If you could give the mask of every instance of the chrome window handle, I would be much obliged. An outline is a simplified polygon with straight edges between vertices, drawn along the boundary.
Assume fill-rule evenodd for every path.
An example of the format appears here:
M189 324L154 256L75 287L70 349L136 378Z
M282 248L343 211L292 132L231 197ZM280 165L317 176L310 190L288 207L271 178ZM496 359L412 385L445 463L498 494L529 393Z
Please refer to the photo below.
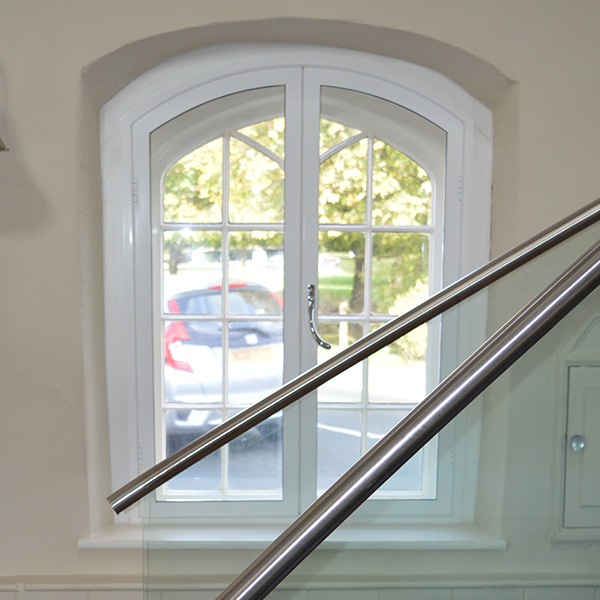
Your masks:
M307 292L307 299L309 319L309 325L311 333L317 344L325 349L331 349L331 345L323 340L319 335L316 329L315 322L315 287L313 284L309 284Z

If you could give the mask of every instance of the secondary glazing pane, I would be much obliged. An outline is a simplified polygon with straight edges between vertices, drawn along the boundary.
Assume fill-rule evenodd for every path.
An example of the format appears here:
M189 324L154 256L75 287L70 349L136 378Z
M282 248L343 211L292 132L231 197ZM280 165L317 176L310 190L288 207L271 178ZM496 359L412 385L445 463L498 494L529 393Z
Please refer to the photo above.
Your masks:
M321 155L338 144L360 133L359 130L337 122L322 118L320 122L320 153Z
M423 489L423 451L421 450L413 457L399 470L380 488L379 492L384 492L417 491ZM407 409L370 411L368 417L368 430L367 437L369 449L377 442L409 413L411 409Z
M318 298L318 314L359 314L364 312L365 284L365 237L362 233L332 230L319 232ZM355 331L356 327L350 326L349 339L351 343L363 335L361 330Z
M318 403L360 403L362 399L363 384L363 363L359 363L341 373L318 388ZM318 347L318 363L321 364L348 346L350 326L349 322L320 322L319 327L319 335L332 346L329 350ZM360 323L355 326L361 327Z
M236 315L246 314L259 315L265 314L282 315L283 309L284 269L283 234L278 232L261 231L233 232L229 237L229 260L228 264L229 274L230 300L228 310L229 314Z
M422 401L426 395L426 361L427 339L427 325L424 324L371 356L368 360L369 375L368 380L368 396L370 404L387 403L399 403L416 404Z
M195 150L181 159L172 167L166 173L163 186L163 220L167 223L219 223L222 219L222 204L223 142L222 138L218 138Z
M208 431L221 422L221 411L197 410L167 410L165 414L166 432L166 455L169 456ZM221 485L221 450L219 449L177 476L166 484L166 488L170 490L218 490Z
M275 161L256 149L232 137L229 146L229 223L278 223L283 222L284 199L284 171Z
M221 247L221 233L216 231L194 231L190 229L182 229L174 231L165 231L163 238L163 305L166 313L207 315L220 313L221 284L222 278Z
M223 353L222 322L215 320L207 321L181 320L179 321L166 321L164 327L164 402L169 403L222 403Z
M262 399L279 388L283 382L283 324L281 320L273 321L249 320L229 322L228 385L228 399L231 404L251 404Z
M321 165L320 174L319 223L352 224L364 223L366 214L368 140L364 139L341 150L329 158Z
M431 183L425 170L404 154L387 144L379 140L374 140L373 149L373 223L377 225L400 226L417 226L430 224L431 216Z
M417 305L428 297L429 261L429 238L428 234L412 233L379 233L373 235L372 285L371 294L371 310L373 314L381 314L398 315Z
M282 413L279 412L243 434L229 444L229 474L228 489L233 490L252 490L263 491L272 490L280 499L282 487ZM234 412L229 415L233 416Z
M239 130L240 133L254 140L278 156L283 159L285 152L285 120L282 116L281 117L265 121L245 127Z
M328 488L360 458L361 452L361 412L351 410L332 410L318 409L318 431L317 488L320 493Z

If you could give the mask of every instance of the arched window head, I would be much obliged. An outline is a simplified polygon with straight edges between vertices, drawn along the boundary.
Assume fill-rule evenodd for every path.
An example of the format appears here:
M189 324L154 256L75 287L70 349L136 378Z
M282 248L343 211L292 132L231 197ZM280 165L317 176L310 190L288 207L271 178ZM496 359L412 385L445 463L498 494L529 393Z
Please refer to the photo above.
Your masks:
M116 487L315 364L319 363L486 261L488 252L491 115L464 91L434 72L395 60L348 51L289 45L211 48L166 62L129 85L102 111L108 368L112 478ZM458 312L426 325L323 386L318 393L275 416L164 486L157 494L153 510L162 515L176 499L180 514L193 514L200 503L204 515L293 515L315 499L416 404L456 361L456 333L464 316ZM395 475L363 509L364 518L463 519L471 499L462 496L470 484L455 482L457 476L475 479L476 465L458 425L440 435ZM319 305L309 324L305 290L313 284ZM469 316L471 337L483 335L483 313ZM314 324L330 349L317 345L309 327Z

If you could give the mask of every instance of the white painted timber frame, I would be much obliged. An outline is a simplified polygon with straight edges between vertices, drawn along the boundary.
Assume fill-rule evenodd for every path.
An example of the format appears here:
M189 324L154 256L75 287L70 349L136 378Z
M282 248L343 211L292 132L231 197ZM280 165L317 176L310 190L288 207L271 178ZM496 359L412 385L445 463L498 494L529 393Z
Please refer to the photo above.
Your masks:
M234 44L201 49L164 62L133 81L102 108L101 116L101 157L102 161L106 354L112 488L116 489L154 464L154 446L152 353L151 272L139 266L150 256L150 209L149 134L171 119L211 99L263 85L282 85L294 70L310 69L324 85L344 87L351 80L360 81L359 90L394 102L433 122L447 133L443 286L450 283L488 261L492 162L492 120L490 111L449 79L426 68L387 57L334 48L280 44ZM478 442L478 416L476 407L455 424L449 453L455 466L447 500L438 514L420 513L418 508L407 511L415 522L470 522L473 518ZM444 324L444 336L453 356L464 356L463 336L457 336L461 321L459 317ZM134 512L115 519L122 522L136 519ZM483 336L484 313L480 312L482 328L474 337ZM441 364L442 374L456 365Z

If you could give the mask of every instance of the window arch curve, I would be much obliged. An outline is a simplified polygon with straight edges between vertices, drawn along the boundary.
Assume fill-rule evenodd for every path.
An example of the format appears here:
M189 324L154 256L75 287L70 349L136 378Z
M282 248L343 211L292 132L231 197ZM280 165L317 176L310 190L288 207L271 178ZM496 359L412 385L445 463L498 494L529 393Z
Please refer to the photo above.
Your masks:
M184 156L223 134L280 114L286 114L285 197L288 221L319 208L307 208L319 195L319 177L305 174L319 171L318 130L308 131L306 123L329 119L356 127L372 140L379 140L417 162L429 176L434 193L433 220L438 233L431 236L429 285L433 290L453 281L487 260L491 150L491 113L454 84L432 71L395 60L349 51L290 45L231 45L194 52L162 64L133 82L104 107L102 117L106 291L107 358L112 480L115 488L149 467L160 455L160 434L154 434L158 413L148 406L148 398L155 398L164 384L158 375L163 353L157 307L164 304L151 258L157 255L155 236L162 218L155 217L165 173ZM299 280L285 283L286 310L303 292L310 269L299 262L300 254L318 264L318 231L324 224L312 228L313 243L297 254L286 253L286 271L301 273ZM289 515L311 500L303 484L284 474L282 488L289 487L291 500L281 503L273 510ZM285 367L287 379L305 369L313 352L307 343ZM457 486L447 481L448 492L436 514L455 520ZM298 244L306 235L292 231L286 244ZM291 312L290 329L305 308L299 304ZM457 450L454 438L440 453ZM297 446L300 432L290 433L291 444ZM360 327L368 328L376 322L371 315ZM240 319L219 321L229 328ZM213 230L204 224L195 224L199 230ZM342 224L332 229L342 231L350 225ZM285 88L283 97L272 91ZM420 514L416 505L407 512ZM400 106L404 117L397 118ZM224 514L222 506L214 514ZM289 166L298 163L302 169Z

